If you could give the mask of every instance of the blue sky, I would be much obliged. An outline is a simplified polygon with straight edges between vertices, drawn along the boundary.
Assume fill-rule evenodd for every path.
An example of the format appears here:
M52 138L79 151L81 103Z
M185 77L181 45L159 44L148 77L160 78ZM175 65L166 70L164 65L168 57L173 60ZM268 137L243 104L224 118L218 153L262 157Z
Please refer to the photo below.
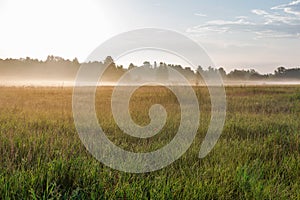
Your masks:
M288 1L276 0L258 1L222 0L165 0L161 1L155 0L88 0L84 1L74 0L61 1L57 0L30 0L26 1L18 0L0 0L0 21L1 25L0 40L0 58L12 57L16 58L29 56L44 59L50 54L58 55L67 58L77 57L82 61L102 42L119 33L138 28L148 27L165 28L175 30L190 37L204 47L217 66L223 66L227 71L237 68L253 68L263 73L273 72L275 68L281 65L288 67L300 66L300 0L292 0Z

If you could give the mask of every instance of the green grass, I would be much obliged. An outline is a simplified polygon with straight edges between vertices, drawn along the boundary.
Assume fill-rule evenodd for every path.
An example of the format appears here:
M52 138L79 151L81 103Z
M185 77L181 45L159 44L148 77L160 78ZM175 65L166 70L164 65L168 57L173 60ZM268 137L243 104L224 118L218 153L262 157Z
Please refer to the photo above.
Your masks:
M195 141L184 155L172 164L161 170L155 172L142 174L132 174L118 171L107 167L96 160L88 153L78 137L73 121L71 108L72 88L14 88L4 87L0 88L0 199L185 199L300 199L300 87L295 86L275 87L268 87L227 87L227 113L225 127L220 139L211 153L203 159L198 158L201 143L205 135L209 124L210 114L210 100L206 88L194 88L198 97L201 110L200 126ZM180 119L179 107L175 97L169 90L159 87L144 87L138 90L131 99L130 108L133 120L139 124L144 125L150 122L147 114L150 106L155 103L163 104L168 113L167 123L161 133L150 139L136 139L122 133L113 120L110 108L111 87L98 88L97 95L97 111L100 123L110 139L119 146L131 151L142 152L152 151L161 147L168 143L176 133Z

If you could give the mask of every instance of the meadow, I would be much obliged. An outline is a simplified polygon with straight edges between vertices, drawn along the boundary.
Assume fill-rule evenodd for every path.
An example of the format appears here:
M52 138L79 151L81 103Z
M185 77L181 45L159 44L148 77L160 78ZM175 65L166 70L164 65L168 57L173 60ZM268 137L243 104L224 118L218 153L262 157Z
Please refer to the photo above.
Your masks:
M300 86L233 86L226 87L227 103L227 111L226 120L223 132L217 144L207 157L203 159L198 158L200 147L207 130L210 120L210 100L207 89L203 87L194 87L201 110L200 126L196 137L192 145L182 157L167 167L155 172L140 174L134 174L122 172L109 168L98 161L89 154L80 140L75 128L72 115L72 88L46 87L0 87L0 199L300 199ZM147 139L137 139L124 134L118 128L113 119L110 106L113 87L101 87L97 89L96 106L99 122L110 139L119 146L130 151L141 152L146 152L158 149L168 143L175 136L180 120L180 108L175 96L167 89L160 87L143 87L137 90L131 98L130 107L130 112L134 121L138 124L145 125L150 122L147 114L150 106L155 103L160 103L165 107L168 113L167 123L157 136Z

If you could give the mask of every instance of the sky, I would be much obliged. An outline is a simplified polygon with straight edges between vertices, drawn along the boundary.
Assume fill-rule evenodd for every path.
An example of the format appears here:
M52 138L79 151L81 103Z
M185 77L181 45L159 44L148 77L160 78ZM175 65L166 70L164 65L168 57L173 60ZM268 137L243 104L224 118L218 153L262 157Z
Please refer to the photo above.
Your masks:
M254 69L261 73L272 73L278 66L293 67L300 66L300 0L254 0L248 1L232 0L119 0L8 0L0 0L0 22L1 26L0 37L0 58L21 58L30 57L45 60L48 55L53 55L71 59L76 57L83 62L93 50L103 42L114 36L123 32L139 28L153 27L174 30L188 36L204 48L217 67L223 66L227 72L233 69ZM151 59L143 54L137 54L132 62L138 65L144 60ZM127 65L126 59L120 59L121 64ZM174 58L169 57L166 63ZM146 57L141 59L141 55Z

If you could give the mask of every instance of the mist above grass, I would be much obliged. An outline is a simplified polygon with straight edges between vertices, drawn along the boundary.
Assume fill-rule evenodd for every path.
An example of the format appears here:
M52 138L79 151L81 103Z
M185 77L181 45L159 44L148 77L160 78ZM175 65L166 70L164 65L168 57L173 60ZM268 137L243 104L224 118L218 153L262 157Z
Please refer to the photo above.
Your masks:
M213 77L217 75L222 77L225 85L263 85L268 84L279 85L283 84L291 85L298 84L300 80L300 68L295 68L287 69L283 67L279 67L271 74L260 74L253 69L249 70L234 70L230 72L226 72L222 67L218 68L214 68L210 66L201 67L200 64L196 70L189 66L184 66L173 64L167 64L163 62L156 62L152 63L145 61L142 66L137 66L131 63L129 66L116 65L113 59L109 56L102 61L96 61L84 63L79 63L77 59L70 60L66 60L60 57L50 56L44 61L29 58L21 59L0 59L0 85L5 86L73 86L79 69L83 66L90 70L86 75L86 81L89 82L89 77L98 73L99 69L104 70L98 85L115 85L125 74L132 73L126 79L123 83L128 85L133 84L137 84L142 80L144 82L148 75L153 74L154 78L149 81L166 82L175 85L181 83L171 76L170 68L178 71L192 85L205 85L204 79ZM134 68L135 73L132 72Z

